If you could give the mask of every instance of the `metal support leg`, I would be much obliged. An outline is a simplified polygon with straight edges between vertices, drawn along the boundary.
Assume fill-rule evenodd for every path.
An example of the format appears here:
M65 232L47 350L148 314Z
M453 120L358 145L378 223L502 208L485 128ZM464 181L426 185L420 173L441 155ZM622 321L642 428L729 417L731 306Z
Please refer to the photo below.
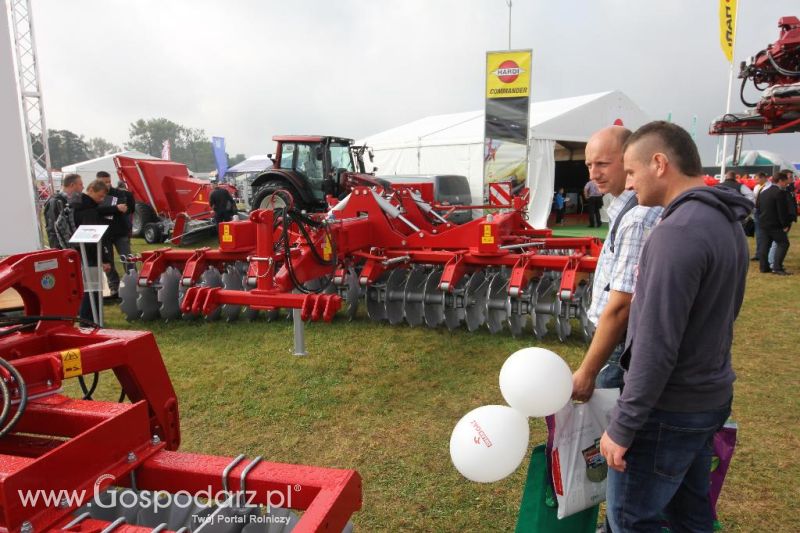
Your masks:
M304 327L304 323L301 317L301 309L293 309L292 312L294 331L294 356L306 356L307 354L305 347Z

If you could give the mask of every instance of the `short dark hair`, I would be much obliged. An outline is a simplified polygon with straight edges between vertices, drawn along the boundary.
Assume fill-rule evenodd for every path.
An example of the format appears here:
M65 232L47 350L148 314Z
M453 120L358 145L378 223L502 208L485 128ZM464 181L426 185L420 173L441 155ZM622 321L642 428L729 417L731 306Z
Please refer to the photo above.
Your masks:
M788 173L780 172L775 175L774 180L777 181L786 181L790 180L790 177Z
M98 192L108 192L108 187L105 182L99 179L94 179L86 188L85 190L97 193Z
M784 179L784 173L780 171L776 172L775 172L772 177L773 181L778 181Z
M765 172L759 172L757 176L757 178L767 178L767 176Z
M70 174L68 174L63 178L62 183L62 187L68 187L72 186L75 182L81 179L81 175L74 173Z
M622 150L627 150L630 146L644 139L654 138L674 163L680 172L688 176L696 177L702 175L702 166L698 150L689 133L678 125L664 121L653 121L642 126L631 135L626 142Z
M106 171L101 170L96 173L96 178L111 178L111 175Z
M734 171L730 170L725 173L726 178L730 177L730 179L734 179L736 178L736 174Z

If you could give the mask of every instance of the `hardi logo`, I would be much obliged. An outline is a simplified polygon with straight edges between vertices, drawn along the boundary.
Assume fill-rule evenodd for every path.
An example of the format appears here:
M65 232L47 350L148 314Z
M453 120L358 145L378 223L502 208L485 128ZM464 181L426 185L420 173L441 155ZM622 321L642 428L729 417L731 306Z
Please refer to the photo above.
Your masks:
M512 83L517 80L520 74L525 72L514 60L506 60L500 64L493 74L497 76L500 81L504 83Z

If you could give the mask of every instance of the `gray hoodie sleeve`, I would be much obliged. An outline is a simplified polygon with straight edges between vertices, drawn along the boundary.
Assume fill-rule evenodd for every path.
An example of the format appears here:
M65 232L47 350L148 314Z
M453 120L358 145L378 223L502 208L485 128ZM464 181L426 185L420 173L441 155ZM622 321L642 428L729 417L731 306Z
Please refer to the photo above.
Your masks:
M690 313L696 298L707 262L707 249L691 228L661 225L655 228L645 246L639 265L639 271L632 303L628 345L630 360L623 392L613 412L607 433L619 446L630 447L637 430L641 428L660 396L675 366Z

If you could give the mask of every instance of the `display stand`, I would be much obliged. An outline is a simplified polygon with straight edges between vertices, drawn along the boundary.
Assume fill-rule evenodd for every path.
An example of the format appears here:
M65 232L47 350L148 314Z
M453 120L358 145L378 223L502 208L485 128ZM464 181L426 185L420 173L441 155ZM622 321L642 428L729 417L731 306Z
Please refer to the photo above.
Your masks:
M104 234L108 230L108 225L80 225L69 240L70 244L79 244L81 254L84 292L89 294L93 320L97 324L103 327L103 307L102 303L103 283L103 268L101 248L100 243ZM95 269L89 268L86 244L96 244L97 264ZM90 294L97 292L97 300Z

